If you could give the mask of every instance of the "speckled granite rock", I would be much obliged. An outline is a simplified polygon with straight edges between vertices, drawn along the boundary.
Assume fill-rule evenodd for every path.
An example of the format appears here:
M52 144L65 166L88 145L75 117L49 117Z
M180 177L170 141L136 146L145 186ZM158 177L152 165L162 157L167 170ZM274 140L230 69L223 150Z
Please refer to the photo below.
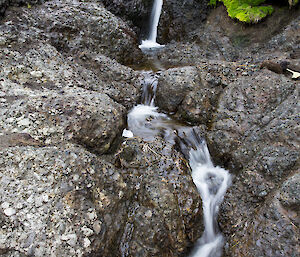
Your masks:
M125 114L140 98L140 73L118 63L135 58L135 51L139 52L130 31L123 33L127 26L98 4L92 2L78 3L74 1L55 1L31 8L23 7L10 7L0 25L0 226L0 255L8 257L27 256L168 256L184 255L203 231L201 201L182 155L159 139L152 143L146 143L139 139L126 140L120 147L122 130L125 126Z
M297 129L299 122L298 88L297 83L286 77L267 70L255 71L252 76L247 76L238 79L224 90L219 101L218 109L214 116L211 129L208 135L210 149L216 159L236 174L233 183L226 195L220 211L220 225L227 238L225 249L226 256L297 256L298 219L297 200L293 199L298 187L290 176L294 174L299 174L299 134Z
M125 108L121 105L115 102L105 94L86 90L80 87L80 83L86 83L82 77L77 82L76 77L82 75L63 62L62 56L51 46L39 44L39 51L32 49L28 51L22 57L19 52L6 49L2 52L1 64L3 68L2 70L1 93L1 118L0 127L2 131L6 131L22 133L27 133L36 139L47 144L54 144L66 140L74 140L79 143L98 152L104 152L108 150L116 137L121 133L122 129L125 125Z
M36 38L42 39L46 39L61 52L76 55L92 52L94 54L103 54L122 63L131 63L142 58L141 50L138 47L138 42L135 34L129 26L119 18L118 18L104 8L101 3L93 2L80 2L69 0L67 1L51 1L41 5L36 5L29 8L10 8L6 11L6 15L2 22L7 23L11 23L18 32L23 36L27 34L29 40Z
M146 143L137 139L124 141L117 155L106 157L113 165L79 147L69 144L45 147L29 146L11 146L0 148L0 170L1 192L0 215L1 226L0 235L0 252L11 257L19 252L21 256L119 256L123 254L130 256L170 256L179 256L198 238L203 230L201 200L193 183L186 164L181 155L162 142Z
M174 114L177 118L185 121L191 124L202 124L207 125L211 122L211 118L214 111L216 109L218 97L222 89L222 81L219 74L213 70L213 66L207 65L205 66L191 66L169 69L159 73L158 86L156 100L156 104L163 110Z

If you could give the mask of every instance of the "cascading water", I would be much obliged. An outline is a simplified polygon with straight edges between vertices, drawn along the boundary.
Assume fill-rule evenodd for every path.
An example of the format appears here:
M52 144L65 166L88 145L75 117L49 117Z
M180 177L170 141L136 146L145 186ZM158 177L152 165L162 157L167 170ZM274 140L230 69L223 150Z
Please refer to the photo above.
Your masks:
M202 236L197 242L189 257L219 257L222 255L223 237L218 229L217 218L219 206L222 201L227 188L231 182L230 174L224 169L213 165L205 140L199 137L194 128L184 127L177 124L165 114L159 113L157 108L154 103L157 84L157 77L150 72L144 72L142 103L134 107L128 115L128 130L124 130L123 135L125 137L139 136L147 141L151 141L158 135L164 135L165 140L171 143L179 142L179 144L183 153L189 161L190 166L192 170L192 178L202 198L205 230ZM163 46L156 42L157 28L162 7L163 0L155 0L152 12L151 21L151 27L149 39L141 42L140 49L150 50ZM179 130L184 131L179 136L178 132Z
M163 3L163 0L154 0L154 4L152 9L150 25L150 31L148 39L142 41L142 43L139 47L142 49L150 49L163 47L165 45L160 45L160 44L156 42L157 38L157 31L158 25Z
M192 148L189 153L189 163L192 170L192 178L201 196L203 204L203 209L205 230L202 236L196 244L190 257L218 257L222 255L223 238L222 234L218 231L217 218L219 206L227 189L231 182L230 176L227 170L219 167L215 167L212 162L210 156L207 146L204 140L197 144L195 149Z
M152 141L156 135L164 135L166 140L172 143L179 141L182 151L189 160L189 163L192 170L192 178L202 198L205 230L202 236L198 241L191 254L190 257L218 257L222 255L223 238L222 234L218 231L217 218L219 205L222 201L225 193L231 181L228 171L222 168L213 166L205 140L200 138L196 133L194 128L185 127L178 125L174 122L166 115L158 112L158 108L154 104L155 95L157 84L157 78L152 74L145 71L144 75L142 103L134 107L128 115L128 126L129 130L124 131L123 136L127 136L127 134L138 136L147 141ZM184 134L178 135L178 130L184 130Z
M129 112L128 117L128 130L123 131L123 136L131 135L130 133L131 131L132 135L139 136L147 140L153 140L155 136L159 134L161 130L159 129L163 127L162 123L169 119L166 115L158 112L154 104L155 95L157 84L157 78L152 74L148 72L144 72L143 90L142 99L142 103L136 106Z

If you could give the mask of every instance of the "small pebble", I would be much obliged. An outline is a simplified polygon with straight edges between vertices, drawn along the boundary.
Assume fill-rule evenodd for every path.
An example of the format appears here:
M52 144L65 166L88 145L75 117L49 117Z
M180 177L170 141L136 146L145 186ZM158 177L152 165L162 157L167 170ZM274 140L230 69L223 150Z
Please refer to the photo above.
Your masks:
M1 206L3 209L7 209L8 208L10 204L7 202L3 202L1 205Z
M43 76L43 73L40 71L32 71L31 70L30 75L32 75L33 77L40 78Z
M77 235L75 234L70 234L66 235L62 235L61 237L61 240L66 241L67 241L67 243L71 246L75 246L77 241Z
M19 126L29 126L30 122L31 121L27 118L20 120L18 123Z
M7 216L11 216L15 214L16 213L15 209L11 208L8 208L4 210L4 214Z
M90 220L94 220L96 218L96 214L94 212L91 212L87 213L87 215Z
M101 222L99 221L95 221L93 225L93 228L96 234L99 234L101 230Z
M83 244L85 248L89 247L91 245L91 241L87 238L84 238L83 242L84 240Z
M94 234L93 230L85 226L81 228L82 231L84 235L88 237L89 236L93 235Z
M147 218L151 218L152 216L152 212L153 211L150 210L146 211L145 215Z

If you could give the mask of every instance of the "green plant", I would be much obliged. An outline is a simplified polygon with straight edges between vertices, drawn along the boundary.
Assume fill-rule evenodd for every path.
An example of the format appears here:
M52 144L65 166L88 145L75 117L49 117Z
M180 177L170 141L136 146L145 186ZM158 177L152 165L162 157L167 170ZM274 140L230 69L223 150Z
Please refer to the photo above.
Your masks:
M223 2L223 3L227 9L228 14L231 18L235 18L239 20L240 21L248 23L256 23L258 22L265 17L273 12L273 7L269 5L265 6L263 6L259 5L266 1L264 0L218 0L219 1ZM217 0L211 0L210 1L210 5L216 5L217 1Z

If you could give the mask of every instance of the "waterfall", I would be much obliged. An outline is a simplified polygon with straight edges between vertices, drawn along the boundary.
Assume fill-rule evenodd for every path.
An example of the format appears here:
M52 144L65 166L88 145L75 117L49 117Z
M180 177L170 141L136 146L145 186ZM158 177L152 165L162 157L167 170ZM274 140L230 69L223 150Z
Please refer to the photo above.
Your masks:
M213 165L205 140L200 137L194 128L186 127L179 125L166 115L158 112L158 108L154 104L155 95L157 84L157 77L149 72L144 72L142 103L134 107L128 114L128 130L124 130L123 135L125 137L140 136L146 141L153 140L155 136L163 134L166 141L171 143L178 142L184 155L189 161L190 166L192 170L192 177L195 184L202 199L203 207L203 214L205 229L203 235L197 242L189 257L219 257L222 255L223 237L218 229L217 218L219 206L227 189L231 182L230 175L227 170ZM177 133L181 131L184 133Z
M164 46L165 45L161 45L156 42L157 36L157 31L158 25L163 3L163 0L154 0L154 3L151 14L150 27L150 31L148 39L142 41L142 43L139 47L142 49L146 49L159 48Z

